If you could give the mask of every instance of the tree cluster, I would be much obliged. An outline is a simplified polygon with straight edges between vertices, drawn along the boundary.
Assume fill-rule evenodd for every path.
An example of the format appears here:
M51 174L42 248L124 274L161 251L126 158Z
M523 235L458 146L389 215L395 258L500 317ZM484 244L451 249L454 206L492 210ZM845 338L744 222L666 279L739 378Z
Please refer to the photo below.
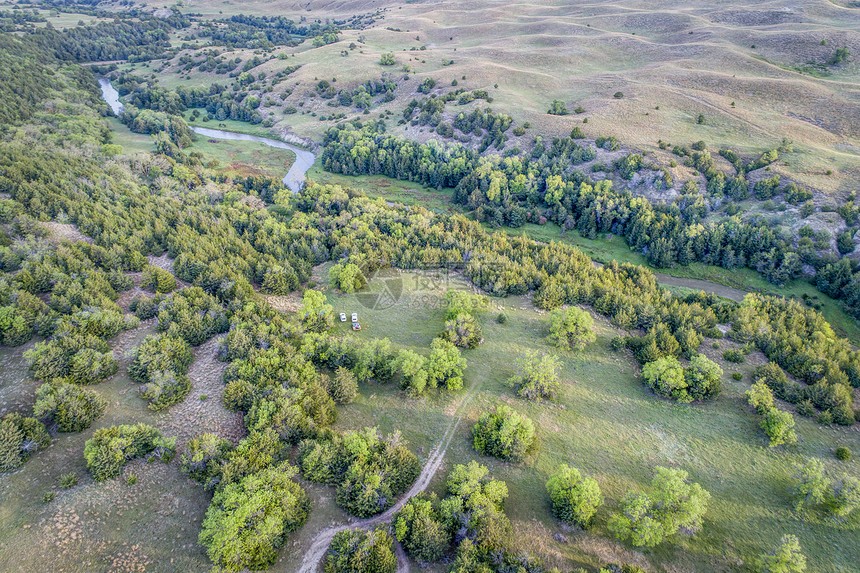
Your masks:
M378 527L373 530L350 529L339 532L334 536L327 552L324 564L324 573L395 573L397 566L397 558L395 554L391 535L384 528Z
M534 424L529 418L514 411L506 405L499 405L493 410L482 414L473 429L473 443L475 450L481 453L502 459L517 462L521 461L536 451L538 446Z
M140 389L141 394L148 402L148 407L155 411L164 409L183 400L191 388L191 381L186 375L193 359L191 351L184 339L168 334L161 334L148 337L130 353L132 360L128 368L129 376L142 385Z
M837 518L844 520L856 509L860 506L860 479L844 474L837 479L833 480L825 474L823 464L819 459L811 458L807 462L796 464L791 487L795 510L818 511L823 511Z
M794 444L798 441L794 429L795 422L792 414L775 407L773 391L762 379L756 381L746 395L748 402L762 418L760 424L770 441L769 446L773 447L784 444Z
M336 502L350 514L360 517L369 517L384 511L394 504L398 495L406 491L418 476L421 468L419 460L405 447L398 433L386 437L380 436L376 428L367 428L362 431L351 431L340 434L332 434L330 438L303 441L299 446L300 467L304 478L310 481L336 486Z
M27 461L32 454L47 447L50 443L50 435L44 425L34 417L26 417L13 413L0 417L0 472L6 472L17 468Z
M688 367L684 368L674 356L665 356L644 365L642 372L642 377L651 389L660 396L672 399L682 403L712 399L716 397L721 391L721 380L723 372L720 366L701 354L696 354L691 357Z
M710 494L698 484L690 482L686 471L657 466L652 484L652 492L648 494L629 492L624 498L620 512L612 516L609 522L609 528L622 540L630 540L633 545L653 547L679 532L689 535L695 534L702 526L702 519L707 510Z

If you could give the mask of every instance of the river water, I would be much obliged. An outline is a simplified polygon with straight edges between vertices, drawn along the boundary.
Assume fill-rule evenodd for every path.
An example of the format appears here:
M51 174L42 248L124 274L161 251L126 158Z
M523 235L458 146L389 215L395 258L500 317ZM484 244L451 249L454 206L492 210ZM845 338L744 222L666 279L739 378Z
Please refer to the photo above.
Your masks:
M263 137L201 127L191 127L192 131L198 134L209 138L242 141L249 141L262 143L272 147L291 151L295 154L296 158L283 180L285 186L295 193L301 190L305 182L305 175L315 162L316 157L312 152L287 143Z
M305 149L280 141L264 137L202 127L189 127L192 131L207 138L240 141L248 141L262 143L271 147L292 151L297 157L283 179L284 185L294 193L300 191L304 185L306 172L312 167L316 158L315 154ZM114 114L119 115L124 107L119 98L119 94L107 78L99 78L99 83L103 99L110 107Z

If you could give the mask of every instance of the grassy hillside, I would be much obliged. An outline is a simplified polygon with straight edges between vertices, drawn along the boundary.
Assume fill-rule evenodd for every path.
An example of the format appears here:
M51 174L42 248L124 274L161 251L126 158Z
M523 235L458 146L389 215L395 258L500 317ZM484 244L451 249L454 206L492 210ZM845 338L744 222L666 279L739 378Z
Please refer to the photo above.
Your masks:
M382 17L368 30L344 32L342 42L314 49L307 42L288 52L296 54L288 63L305 65L292 77L306 86L300 96L319 78L355 82L379 76L379 55L390 50L397 55L396 71L406 64L411 69L410 93L424 77L432 77L444 85L456 78L465 89L487 88L495 99L492 108L511 114L518 123L529 122L541 133L566 134L578 124L590 135L614 135L624 143L660 154L657 139L681 144L704 139L713 148L728 146L753 155L776 145L784 136L794 140L798 152L775 169L826 193L850 190L860 170L860 105L856 100L860 26L856 9L821 0L758 3L752 8L745 2L668 2L655 6L633 0L585 5L551 2L513 4L492 0L461 4L426 2L309 2L199 2L183 2L183 10L215 18L234 13L282 14L293 19L339 17L385 9ZM293 115L283 122L304 136L314 136L319 122ZM557 98L566 102L570 111L582 104L584 115L547 116L548 102ZM847 47L855 56L837 67L826 64L838 47ZM413 94L404 93L390 106L396 114ZM343 58L339 52L361 38L360 49ZM321 104L307 103L316 112L325 112ZM205 81L192 72L191 81ZM149 6L170 4L151 0ZM624 98L612 97L620 90Z

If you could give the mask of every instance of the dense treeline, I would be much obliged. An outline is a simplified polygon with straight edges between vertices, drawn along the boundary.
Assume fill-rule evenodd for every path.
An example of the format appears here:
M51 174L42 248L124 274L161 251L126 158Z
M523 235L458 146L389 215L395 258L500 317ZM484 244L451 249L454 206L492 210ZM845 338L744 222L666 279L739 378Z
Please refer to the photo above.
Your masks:
M300 443L299 452L302 475L309 481L337 486L335 501L352 515L365 518L381 513L393 505L399 495L406 491L420 474L421 465L416 456L405 447L399 434L381 437L375 428L367 428L363 431L353 431L333 435L328 439L307 441Z
M422 145L384 133L382 126L344 123L327 131L322 159L325 170L352 175L378 173L435 187L455 187L454 200L474 210L479 220L495 225L520 226L527 222L555 222L565 230L574 229L590 239L607 232L623 236L631 248L644 253L651 264L661 267L698 262L730 268L751 267L773 283L781 284L800 275L803 263L825 270L819 284L824 292L844 299L849 306L860 299L849 261L836 263L835 254L818 255L815 243L807 236L793 238L759 218L741 219L738 215L704 220L726 193L730 181L716 169L707 151L678 150L709 179L707 198L693 185L685 184L680 196L670 204L653 204L628 190L615 187L610 179L595 181L574 166L595 159L595 148L578 142L575 134L568 138L556 138L549 147L539 137L531 155L511 157L480 156L460 146L443 146L433 140ZM644 168L654 172L659 168L645 163L640 155L628 155L612 167L622 180ZM766 157L744 168L750 170L765 166L776 157ZM672 184L666 172L655 181L658 186ZM746 189L749 185L739 174L737 184ZM605 138L598 138L597 146L606 146ZM410 117L418 105L406 108ZM791 196L793 187L785 191Z
M30 40L49 51L58 59L79 62L94 62L118 60L144 61L163 57L170 48L169 36L173 30L188 27L192 21L174 10L169 17L163 18L141 13L134 17L122 16L108 22L103 21L87 26L78 26L59 31L51 27L37 28L31 33Z
M330 33L339 33L339 29L336 25L313 22L307 25L299 24L282 16L265 16L235 15L227 19L215 21L201 22L196 35L201 38L209 38L213 44L226 46L232 48L260 49L269 50L277 46L296 46L306 38L320 36Z
M5 132L5 127L31 118L37 103L48 97L50 91L65 88L66 75L54 74L47 64L50 59L47 51L35 48L31 43L10 34L0 34L0 126Z

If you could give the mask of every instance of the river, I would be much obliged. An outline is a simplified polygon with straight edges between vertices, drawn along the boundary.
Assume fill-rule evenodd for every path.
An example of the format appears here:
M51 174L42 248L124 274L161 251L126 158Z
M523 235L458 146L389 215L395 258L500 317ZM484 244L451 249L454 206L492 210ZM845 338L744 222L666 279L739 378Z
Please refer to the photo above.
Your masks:
M315 154L305 149L280 141L264 137L208 128L193 126L189 128L194 132L207 138L240 141L249 141L262 143L271 147L292 151L295 155L296 159L283 179L284 185L294 193L300 191L304 185L306 172L312 167L316 158ZM98 79L103 99L115 114L119 115L124 108L117 91L106 77Z

